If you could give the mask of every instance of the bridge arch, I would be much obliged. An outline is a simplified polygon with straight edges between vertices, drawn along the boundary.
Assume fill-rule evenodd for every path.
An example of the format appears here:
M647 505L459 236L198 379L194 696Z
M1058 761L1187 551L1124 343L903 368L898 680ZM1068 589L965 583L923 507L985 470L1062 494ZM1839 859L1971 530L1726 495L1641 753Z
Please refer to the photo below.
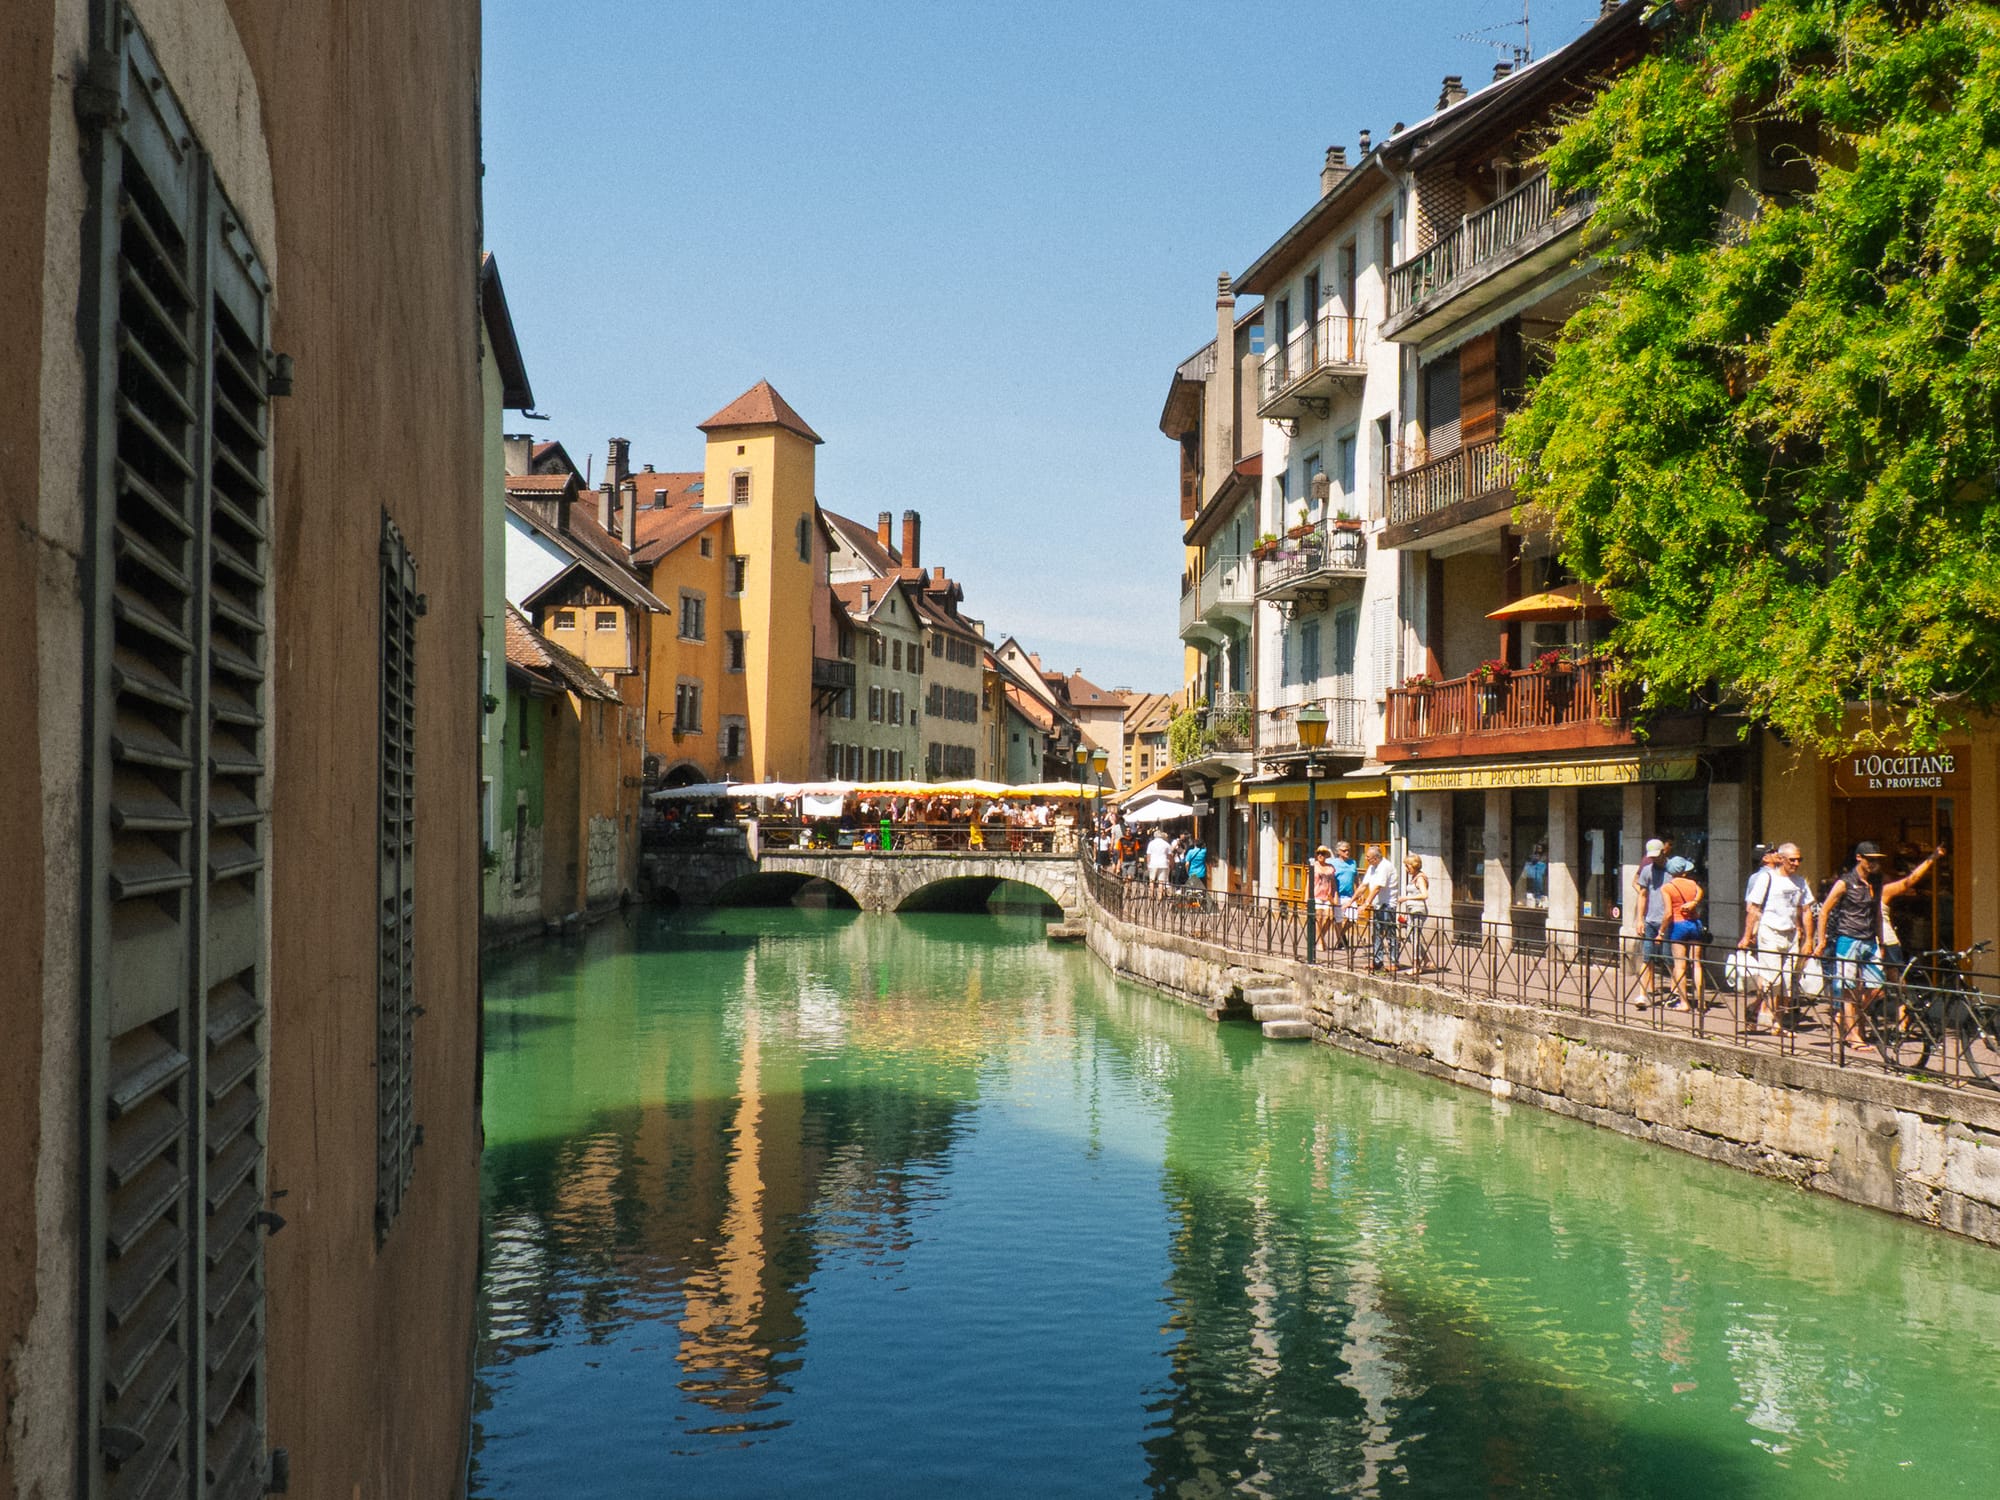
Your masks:
M1038 884L994 873L944 875L908 891L893 909L898 912L936 912L985 911L996 893L1006 888L1031 891L1050 907L1059 911L1063 904L1060 897Z
M817 851L788 849L765 852L759 860L760 873L815 876L845 891L867 912L965 909L976 894L983 902L1003 881L1033 888L1066 914L1080 906L1078 865L1072 856L997 853Z
M746 907L786 905L796 901L801 894L816 883L841 899L834 903L844 907L862 908L865 904L856 893L831 876L819 873L788 870L757 870L730 880L713 891L709 898L710 905Z

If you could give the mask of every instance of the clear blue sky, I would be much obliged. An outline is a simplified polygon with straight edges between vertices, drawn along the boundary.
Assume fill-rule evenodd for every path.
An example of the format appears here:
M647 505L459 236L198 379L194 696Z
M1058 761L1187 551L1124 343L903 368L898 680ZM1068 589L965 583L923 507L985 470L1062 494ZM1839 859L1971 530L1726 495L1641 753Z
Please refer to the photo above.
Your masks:
M1445 73L1488 79L1499 44L1519 40L1520 0L1269 3L736 4L591 0L568 6L485 0L485 237L500 263L538 404L551 421L524 425L600 465L608 436L630 437L635 465L700 467L699 421L764 377L821 433L817 490L823 506L864 519L913 507L924 515L923 558L963 582L969 614L1105 686L1179 687L1177 453L1156 426L1173 366L1212 337L1214 276L1243 269L1311 204L1325 147L1429 114ZM1596 17L1599 0L1531 0L1534 51L1545 55Z

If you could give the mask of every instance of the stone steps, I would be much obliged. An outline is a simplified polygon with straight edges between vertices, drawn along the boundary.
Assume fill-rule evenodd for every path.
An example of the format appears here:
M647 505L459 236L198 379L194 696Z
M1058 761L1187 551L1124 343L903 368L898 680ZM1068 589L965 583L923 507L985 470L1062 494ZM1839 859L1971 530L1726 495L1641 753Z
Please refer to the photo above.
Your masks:
M1274 1019L1264 1021L1261 1028L1264 1036L1271 1040L1312 1040L1313 1032L1310 1023L1302 1019Z

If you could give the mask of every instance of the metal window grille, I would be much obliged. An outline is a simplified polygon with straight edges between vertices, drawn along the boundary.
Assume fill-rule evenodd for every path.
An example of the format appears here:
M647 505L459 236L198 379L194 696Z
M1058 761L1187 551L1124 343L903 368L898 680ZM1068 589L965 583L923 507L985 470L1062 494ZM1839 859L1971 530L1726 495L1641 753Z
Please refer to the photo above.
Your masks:
M414 980L416 621L423 611L415 562L390 516L382 514L380 586L378 827L379 893L377 1092L378 1102L376 1230L384 1238L398 1216L414 1171L414 1152L420 1133L414 1118L413 1060Z
M85 1460L85 1493L255 1495L264 1488L263 1273L267 984L265 926L268 451L267 326L269 283L135 22L116 11L78 94L93 201L85 232L84 320L89 342L89 541L95 612L87 649L91 825L87 955L91 1110L85 1164L87 1338L83 1393L94 1438Z

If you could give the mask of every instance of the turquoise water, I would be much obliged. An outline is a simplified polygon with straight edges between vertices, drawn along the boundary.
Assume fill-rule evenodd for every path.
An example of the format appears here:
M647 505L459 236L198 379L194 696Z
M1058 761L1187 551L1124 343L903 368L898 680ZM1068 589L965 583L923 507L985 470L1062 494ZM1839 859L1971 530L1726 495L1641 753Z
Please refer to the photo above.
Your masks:
M734 1496L1923 1495L2000 1493L2000 1254L1523 1108L1304 1044L1277 1044L1118 982L1079 950L1048 948L1034 918L778 911L653 916L488 964L484 1266L475 1496Z

